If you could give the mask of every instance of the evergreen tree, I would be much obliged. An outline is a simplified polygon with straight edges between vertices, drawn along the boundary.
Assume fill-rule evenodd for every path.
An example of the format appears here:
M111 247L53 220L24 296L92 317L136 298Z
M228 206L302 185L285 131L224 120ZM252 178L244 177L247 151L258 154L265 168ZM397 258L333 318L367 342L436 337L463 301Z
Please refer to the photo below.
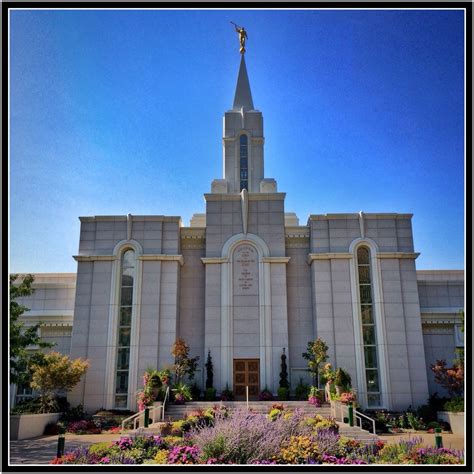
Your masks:
M284 388L288 389L289 387L288 376L286 360L285 348L283 348L283 352L281 356L281 365L280 380L279 384L280 388Z
M211 388L213 388L213 367L212 358L210 352L210 350L208 350L208 354L206 364L205 363L206 371L206 389Z

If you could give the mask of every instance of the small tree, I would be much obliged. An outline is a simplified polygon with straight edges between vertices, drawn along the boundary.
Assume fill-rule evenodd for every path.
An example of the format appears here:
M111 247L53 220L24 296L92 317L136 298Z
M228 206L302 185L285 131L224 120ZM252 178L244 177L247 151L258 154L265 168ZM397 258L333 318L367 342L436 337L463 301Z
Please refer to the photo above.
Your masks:
M189 347L183 339L178 338L172 347L171 352L175 359L175 363L173 366L175 377L174 383L177 384L181 383L183 377L187 375L190 380L194 379L195 370L196 372L199 356L193 358L189 358Z
M454 363L453 366L448 368L445 360L437 360L436 363L430 366L434 374L434 378L435 382L442 386L449 392L450 396L458 395L462 395L464 390L464 367L460 364Z
M285 349L284 347L283 350L281 357L281 367L280 378L279 387L288 389L289 387L288 374L287 369Z
M28 350L33 346L41 348L52 348L53 344L41 341L41 337L37 334L41 324L26 328L23 322L20 321L21 315L30 309L25 306L20 304L15 299L32 295L34 292L32 285L34 281L34 277L30 274L24 277L22 281L17 284L18 275L13 273L10 277L10 319L9 323L10 331L10 382L18 385L27 383L31 380L30 366L34 363L39 364L43 353L32 353Z
M211 388L213 388L213 364L211 354L209 348L205 366L206 368L206 380L205 385L206 389Z
M319 389L319 380L320 366L328 360L328 354L327 356L328 347L326 343L320 338L318 338L314 341L309 341L307 346L307 350L302 355L308 362L308 368L313 377L313 384L317 384Z
M40 366L35 364L32 367L32 374L31 387L39 391L41 400L42 411L45 412L51 400L57 396L57 392L65 390L66 391L71 390L80 380L87 370L89 365L88 361L83 360L79 358L72 360L66 355L61 354L57 352L51 352L44 355L43 362Z

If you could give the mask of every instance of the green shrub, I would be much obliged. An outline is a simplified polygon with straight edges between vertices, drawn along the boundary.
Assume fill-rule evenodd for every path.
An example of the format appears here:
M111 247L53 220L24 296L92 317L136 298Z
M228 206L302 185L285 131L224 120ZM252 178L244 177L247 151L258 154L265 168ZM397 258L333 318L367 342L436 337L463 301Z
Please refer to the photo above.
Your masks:
M295 389L295 396L297 400L307 400L309 395L309 391L310 389L308 385L303 383L302 379L300 377L300 380L298 384Z
M408 423L408 425L414 430L418 430L426 428L421 418L416 417L412 412L407 412L406 415Z
M192 400L196 401L200 400L201 396L201 390L197 384L195 383L193 383L190 388L190 389Z
M427 429L435 428L439 428L441 427L440 423L439 423L436 421L432 421L430 422L426 425Z
M104 457L109 455L113 453L119 453L120 449L116 446L112 446L110 442L100 442L89 446L89 453L94 454L95 454L100 457Z
M462 397L456 397L451 400L445 403L443 407L445 411L456 412L463 412L464 410L464 398Z
M178 436L182 435L184 430L183 427L185 425L186 421L184 420L173 421L172 424L171 435L174 436Z
M220 400L225 401L232 401L234 400L234 396L233 391L228 388L228 385L226 385L226 388L222 391L220 396Z
M36 399L24 400L20 401L15 407L11 409L11 415L17 415L35 413L40 413L41 405L39 398L34 398Z
M213 387L206 389L204 397L206 401L215 401L216 399L216 389Z
M289 389L285 387L281 387L277 389L278 399L283 401L289 399Z
M334 381L335 385L343 388L343 391L349 391L351 388L351 382L352 382L350 374L345 370L341 368L337 368L336 372L335 373L335 379Z

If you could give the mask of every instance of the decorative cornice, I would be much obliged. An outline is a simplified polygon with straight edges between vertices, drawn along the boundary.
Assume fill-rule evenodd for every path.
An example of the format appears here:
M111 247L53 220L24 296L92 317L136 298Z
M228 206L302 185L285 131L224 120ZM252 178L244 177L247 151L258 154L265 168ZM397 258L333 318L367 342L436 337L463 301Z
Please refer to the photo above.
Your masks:
M32 288L37 289L72 289L76 288L76 284L74 279L74 282L56 283L46 283L48 282L43 283L39 282L40 283L33 283Z
M275 193L249 193L248 198L249 196L249 201L280 201L285 199L287 193L283 193L277 192Z
M115 255L77 255L72 257L78 262L99 261L113 261L119 258Z
M315 215L313 214L309 216L309 221L326 220L354 219L360 219L360 213L332 213L328 214ZM414 215L410 213L405 213L401 214L397 213L363 213L364 219L411 219Z
M310 237L310 228L306 226L285 226L285 238L302 238L309 239Z
M315 260L341 259L349 259L353 257L352 253L346 252L335 252L331 253L310 253L308 256L307 263L311 265L311 263Z
M173 222L181 224L182 220L180 216L149 215L134 215L130 217L133 219L133 222L149 221L168 222ZM104 215L106 216L80 216L79 219L81 222L112 221L122 221L126 222L128 220L128 216L124 215L120 216Z
M285 226L285 248L305 248L309 250L310 242L310 231L309 227L305 226Z
M249 193L248 196L249 201L281 201L285 199L286 193L280 193ZM229 193L225 194L217 193L205 193L204 195L205 201L237 201L241 200L241 193Z
M145 261L178 261L182 266L184 263L184 259L182 255L155 254L147 254L136 257L140 260ZM111 261L118 260L120 256L112 255L78 255L73 257L76 261L80 262L97 261Z
M205 239L206 233L206 228L204 227L184 227L182 228L181 229L181 239Z
M181 228L180 239L181 237L181 247L183 250L196 249L205 249L206 233L206 228L198 227L187 227L185 228Z
M240 201L241 198L240 193L228 193L224 194L218 193L205 193L204 196L205 201Z
M458 315L460 319L459 313L461 309L462 311L462 307L455 306L457 307L420 307L420 310L422 314L449 314Z
M269 264L281 263L288 264L288 261L289 263L291 257L263 257L262 260L263 263L271 263Z
M147 254L145 255L139 256L138 259L144 261L178 261L181 266L184 265L184 258L182 255L178 255L156 254Z
M418 252L378 252L376 255L377 258L382 259L415 259L421 254Z
M203 257L205 258L201 258L202 263L205 264L219 264L228 263L229 261L230 260L226 257Z
M21 317L32 318L45 318L45 317L49 318L72 319L73 317L74 311L72 310L58 309L60 310L31 310L24 313Z

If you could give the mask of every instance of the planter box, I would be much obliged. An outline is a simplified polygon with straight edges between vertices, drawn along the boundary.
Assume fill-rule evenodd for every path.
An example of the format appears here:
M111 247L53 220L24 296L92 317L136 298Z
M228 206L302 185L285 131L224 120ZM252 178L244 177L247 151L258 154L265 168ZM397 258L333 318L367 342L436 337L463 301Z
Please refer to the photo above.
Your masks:
M455 434L464 434L464 412L453 412L441 411L437 413L437 417L439 421L444 421L449 423L451 427L452 432Z
M48 423L57 422L62 414L60 413L50 413L46 414L34 414L14 415L10 415L10 440L19 440L32 438L42 436L45 428Z

